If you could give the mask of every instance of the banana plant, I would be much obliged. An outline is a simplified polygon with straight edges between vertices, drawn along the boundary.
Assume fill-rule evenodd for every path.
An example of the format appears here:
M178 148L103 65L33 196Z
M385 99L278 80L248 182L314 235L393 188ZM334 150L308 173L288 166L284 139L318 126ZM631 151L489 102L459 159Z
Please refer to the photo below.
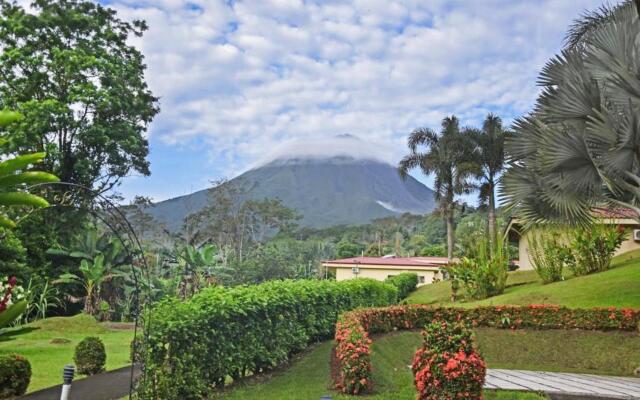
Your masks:
M55 283L76 283L82 285L85 293L84 296L78 299L74 298L69 299L73 301L84 301L84 312L90 315L94 315L99 311L100 297L100 292L102 284L109 279L121 276L121 272L110 270L109 266L105 262L105 258L103 254L99 254L90 261L82 258L79 269L80 274L66 273L61 275Z
M47 201L41 197L18 189L25 185L53 182L58 182L59 180L55 175L40 171L26 171L27 168L44 160L46 154L41 152L12 157L0 162L0 226L6 228L15 228L16 224L14 220L7 215L7 207L27 207L40 208L49 206ZM22 116L18 113L5 110L0 110L0 129L9 124L22 118ZM0 138L0 145L7 140L3 138Z

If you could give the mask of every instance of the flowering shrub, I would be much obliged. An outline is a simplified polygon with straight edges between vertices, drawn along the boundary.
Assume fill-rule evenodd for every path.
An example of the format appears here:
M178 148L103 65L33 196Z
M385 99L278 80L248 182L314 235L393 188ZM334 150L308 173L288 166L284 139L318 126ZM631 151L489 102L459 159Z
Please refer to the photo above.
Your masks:
M138 392L140 399L191 399L205 397L212 386L223 387L229 378L238 379L249 374L257 374L271 369L288 360L291 355L302 350L311 342L331 337L335 332L336 321L342 312L361 307L376 307L394 304L397 298L397 288L379 281L362 278L338 282L325 280L270 281L257 285L227 288L215 287L203 290L187 301L167 299L155 306L146 322L147 334L141 345L143 374ZM358 331L346 335L359 347L368 347L368 341L357 341ZM358 372L360 378L368 379L368 375Z
M450 324L444 321L438 321L428 325L423 332L424 341L422 348L418 349L415 355L412 367L414 375L414 383L418 392L418 400L467 399L481 399L482 389L486 372L486 365L475 349L470 330L460 323Z
M464 323L473 327L489 327L509 329L527 328L536 329L565 329L634 331L638 328L640 321L640 310L635 309L605 308L581 309L571 309L554 305L507 306L480 307L471 309L436 307L425 305L407 305L381 308L370 308L347 312L340 317L340 327L348 326L350 330L361 331L370 334L390 332L396 330L404 330L417 329L435 321L450 323ZM348 369L351 373L347 382L342 379L336 381L337 387L342 389L351 381L358 382L361 378L365 378L363 387L358 387L358 393L365 391L370 383L370 378L367 372L371 370L369 356L359 358L358 367L353 370L338 358L338 371ZM341 330L336 330L336 347L349 348L348 343L359 349L358 354L368 354L368 342L358 341L358 335L344 335ZM455 357L449 350L448 358ZM471 364L477 363L475 359L470 359ZM359 376L359 371L364 371Z
M0 295L2 296L0 299L0 312L3 312L11 306L24 298L24 290L21 286L17 285L17 277L4 277L0 282Z
M14 321L24 312L27 307L27 303L24 297L24 290L21 286L17 285L17 280L15 277L5 278L0 281L0 329L10 324Z
M353 321L345 320L337 322L335 338L336 342L335 353L339 367L336 376L336 387L344 393L354 394L358 394L366 390L371 377L371 372L370 349L371 341L363 327Z
M574 262L569 265L575 275L584 275L597 272L601 272L610 268L611 261L615 252L620 246L627 236L626 230L621 226L616 227L601 221L598 223L594 223L587 227L580 227L574 230L570 245L574 258Z

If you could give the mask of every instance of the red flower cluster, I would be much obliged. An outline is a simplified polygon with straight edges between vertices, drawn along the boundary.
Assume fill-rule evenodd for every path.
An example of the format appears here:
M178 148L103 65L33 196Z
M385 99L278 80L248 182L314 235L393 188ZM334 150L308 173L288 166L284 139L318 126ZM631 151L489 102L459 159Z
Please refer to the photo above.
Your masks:
M367 333L361 325L355 320L342 320L336 324L336 332L335 336L336 344L335 351L338 364L338 370L336 376L336 387L344 393L353 394L358 394L367 390L371 377L370 347L371 343Z
M435 322L429 325L423 333L425 339L422 348L416 352L412 366L414 374L414 383L418 392L417 400L467 399L476 400L482 399L482 389L486 372L486 365L472 344L471 333L462 326L452 326L446 323Z
M13 289L17 284L17 278L15 277L10 277L8 280L8 287L4 295L0 301L0 312L2 312L6 310L7 306L8 303L11 298Z

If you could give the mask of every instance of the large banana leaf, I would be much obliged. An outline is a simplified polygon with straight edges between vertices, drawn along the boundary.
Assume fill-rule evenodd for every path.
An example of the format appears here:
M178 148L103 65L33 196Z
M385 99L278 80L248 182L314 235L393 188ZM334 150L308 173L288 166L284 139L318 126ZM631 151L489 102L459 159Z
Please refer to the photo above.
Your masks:
M53 182L58 182L59 178L52 174L44 172L38 171L29 171L27 172L23 172L18 174L8 175L0 177L0 188L17 185L24 184L35 184Z
M19 113L14 111L6 110L0 110L0 127L3 127L9 124L18 120L22 119L22 115Z
M5 206L21 206L42 207L46 207L50 204L46 200L41 197L29 193L23 192L9 192L5 193L0 193L0 205Z
M31 165L36 164L43 161L46 155L43 151L38 153L35 153L17 156L10 159L4 161L0 163L0 176L11 174L19 170L21 170Z
M27 300L22 300L15 303L10 306L4 311L0 313L0 328L3 328L7 326L17 319L27 308Z

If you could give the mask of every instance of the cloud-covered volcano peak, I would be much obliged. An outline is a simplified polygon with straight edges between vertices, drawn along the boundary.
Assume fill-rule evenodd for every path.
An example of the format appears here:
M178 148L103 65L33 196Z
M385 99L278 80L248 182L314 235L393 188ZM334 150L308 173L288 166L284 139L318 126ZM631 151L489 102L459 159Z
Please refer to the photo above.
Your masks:
M323 138L317 138L302 140L292 140L285 142L281 145L255 163L254 168L272 163L294 163L319 161L331 159L339 160L343 162L371 160L389 164L393 164L392 152L383 145L375 141L366 140L357 136L346 133Z

